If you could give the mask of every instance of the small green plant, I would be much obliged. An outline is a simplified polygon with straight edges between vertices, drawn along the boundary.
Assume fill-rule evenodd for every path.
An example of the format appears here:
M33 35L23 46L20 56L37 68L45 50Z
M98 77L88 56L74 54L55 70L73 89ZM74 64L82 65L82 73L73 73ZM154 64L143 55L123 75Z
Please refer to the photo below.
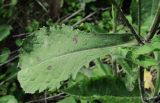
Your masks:
M85 11L86 4L92 2L98 2L95 0L79 0L80 5L73 2L68 4L70 7L63 12L67 13L72 11L74 7L78 8L81 5L80 9L72 15L61 21L59 25L55 24L51 26L39 28L41 23L36 20L31 20L32 22L24 29L30 33L24 40L20 39L16 39L16 44L20 47L20 53L18 61L18 67L21 69L14 71L10 70L9 73L14 73L18 71L17 78L25 93L35 94L36 93L48 92L64 96L64 99L56 102L61 103L159 103L160 83L160 63L159 65L160 57L160 37L158 34L158 28L160 25L160 0L154 0L147 1L143 0L132 0L130 8L130 15L125 15L121 9L125 0L110 0L108 1L111 8L106 10L98 10L94 7L91 9L96 11L90 14L95 14L99 11L102 12L99 18L102 18L93 22L89 21L82 23L86 18L82 18L83 13L80 11ZM8 94L6 88L10 85L5 86L0 88L3 91L1 95L7 95L0 98L0 102L5 103L10 103L10 101L17 103L15 97ZM10 34L11 28L7 23L0 26L0 42L3 42ZM7 47L2 49L0 57L0 64L5 64L11 53ZM13 82L14 87L10 90L12 95L14 94L16 86ZM0 80L4 78L7 75L0 75ZM12 0L12 4L16 4L16 0ZM0 5L2 5L3 1L0 1ZM10 66L14 69L15 65ZM79 12L81 15L76 16ZM67 25L62 24L67 22ZM66 26L71 25L73 26Z
M99 98L100 100L104 100L104 96L107 98L115 98L116 100L120 100L117 98L124 98L119 101L124 101L130 103L140 102L140 94L143 101L152 102L152 97L157 96L159 89L159 81L156 81L154 87L150 87L151 85L147 88L144 84L144 70L146 69L151 71L156 70L157 72L159 68L158 59L155 58L155 52L157 57L159 59L159 52L160 36L154 36L159 23L160 11L160 4L158 0L144 2L141 0L138 1L134 0L132 2L132 6L131 13L132 11L133 22L137 27L138 33L124 15L120 8L121 3L118 4L115 0L111 0L113 7L112 11L113 17L113 28L114 34L110 34L106 33L104 34L86 33L78 30L74 30L70 27L62 25L63 26L55 26L46 28L46 27L34 32L31 36L25 39L30 39L29 44L29 48L22 48L21 53L19 64L21 70L18 74L18 79L22 87L26 93L30 93L41 92L45 90L53 91L58 90L69 94L74 97L86 98L90 98L94 101L95 98ZM132 33L127 33L119 34L117 31L118 22L117 19L117 15L120 15L123 21L128 27ZM88 65L91 61L95 63L96 67L99 65L98 70L99 73L101 69L106 74L95 77L93 71L98 68L92 68ZM65 79L69 81L67 87L63 87ZM29 43L24 41L23 46L25 47ZM148 7L150 5L148 9L144 11L142 8ZM106 64L103 63L107 58L108 60ZM81 79L76 79L79 78L79 74L81 74ZM151 30L148 30L151 24ZM144 5L140 5L142 1ZM86 73L90 71L90 75ZM111 69L113 73L109 72ZM150 90L145 91L146 88ZM146 36L146 30L148 33ZM134 101L130 101L131 98ZM138 10L138 15L136 14ZM142 38L142 36L147 38ZM159 71L156 76L158 76ZM138 43L135 41L136 39ZM138 87L137 82L139 85Z

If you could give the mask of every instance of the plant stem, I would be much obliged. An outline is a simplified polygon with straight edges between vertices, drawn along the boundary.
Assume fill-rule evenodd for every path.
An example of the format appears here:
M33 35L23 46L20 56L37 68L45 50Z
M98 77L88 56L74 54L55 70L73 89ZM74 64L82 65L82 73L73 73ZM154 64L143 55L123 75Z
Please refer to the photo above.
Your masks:
M144 102L144 93L145 95L144 86L144 69L145 68L141 67L139 69L139 86L140 94L142 102ZM140 37L141 33L141 0L138 0L138 34Z
M160 88L160 64L158 64L157 68L156 66L157 71L156 82L155 87L155 91L154 95L157 96ZM156 60L159 61L160 59L160 53L159 52L155 52L154 55Z
M122 18L123 21L127 26L135 37L137 41L141 44L144 44L140 37L137 33L133 27L129 22L125 16L121 9L115 1L116 0L111 0L112 4L115 5L116 8Z
M139 0L138 3L138 35L141 35L141 0Z
M144 96L145 91L144 90L144 68L140 66L139 71L139 85L140 95L142 99L142 103L143 102L145 101Z
M58 101L59 100L61 100L65 98L66 97L68 97L68 95L64 93L59 93L59 94L52 96L46 97L45 99L48 100L53 100L54 102L54 103ZM39 99L26 102L27 103L39 103L43 101L44 101L44 100L44 98L40 99Z
M16 78L17 74L17 72L13 74L9 77L3 81L0 82L0 86L1 86L6 82L7 82L12 79L15 78Z
M7 64L12 61L16 60L19 56L20 55L17 55L13 57L3 63L0 64L0 68L1 67L6 64Z
M113 17L112 22L113 28L113 32L114 34L117 30L117 11L114 5L112 5L112 19Z
M112 4L112 19L113 31L112 29L113 33L115 33L117 32L117 10L115 6L115 5ZM116 77L117 75L117 65L116 60L112 60L112 65L113 73Z
M148 37L147 37L146 41L150 41L154 36L158 27L160 23L160 2L159 2L156 14L153 21L149 31L148 33Z
M63 20L62 19L61 23L65 23L73 17L75 16L82 11L84 10L81 8L80 9L69 16Z
M117 76L117 64L116 60L112 60L112 64L113 72L114 76Z
M79 21L75 23L72 27L74 27L74 28L78 26L76 25L78 25L86 20L95 14L96 14L97 11L95 11L91 13Z
M46 7L45 7L41 1L37 0L35 1L41 6L43 10L47 13L49 12Z

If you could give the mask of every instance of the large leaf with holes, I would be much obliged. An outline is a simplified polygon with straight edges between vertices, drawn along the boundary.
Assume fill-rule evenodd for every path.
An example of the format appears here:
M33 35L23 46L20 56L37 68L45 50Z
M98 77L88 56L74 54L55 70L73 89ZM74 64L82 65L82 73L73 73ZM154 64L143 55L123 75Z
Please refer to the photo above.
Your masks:
M152 22L157 10L158 6L159 4L160 6L160 1L158 0L141 0L142 4L141 2L142 6L141 11L141 18L142 28L143 32L147 32L145 31L149 30L149 28ZM140 0L132 0L131 9L131 14L133 18L133 22L137 24L138 26L138 1Z
M133 91L128 91L125 85L121 79L110 77L101 77L97 78L93 78L85 80L83 80L79 82L78 81L75 85L68 87L70 88L68 88L63 91L71 95L83 97L97 97L106 96L123 97L135 97L139 96L139 92L138 85L135 87Z
M33 93L36 91L42 92L44 89L54 90L60 87L61 86L61 82L67 79L71 76L75 77L80 68L88 63L92 60L105 55L110 51L115 49L116 47L121 45L121 46L126 44L123 43L127 43L127 45L132 44L134 43L129 41L133 41L133 37L129 34L113 34L99 35L87 33L78 30L74 30L70 27L66 26L58 26L54 27L46 28L41 28L41 29L35 32L26 39L23 44L20 56L19 67L20 65L21 70L18 74L18 79L23 89L28 93Z

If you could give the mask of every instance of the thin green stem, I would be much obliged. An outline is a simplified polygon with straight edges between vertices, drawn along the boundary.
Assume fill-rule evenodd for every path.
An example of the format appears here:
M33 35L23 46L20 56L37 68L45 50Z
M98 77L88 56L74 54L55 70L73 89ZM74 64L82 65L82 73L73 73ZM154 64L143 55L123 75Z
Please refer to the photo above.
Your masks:
M113 32L114 34L117 30L117 11L114 5L112 5L112 19L113 17L112 22L113 28Z
M139 72L139 86L140 94L142 102L144 102L144 93L145 95L144 86L144 68L142 67L140 67ZM138 0L138 34L140 37L141 33L141 0Z
M112 16L113 20L112 18L113 31L112 29L113 33L115 33L117 32L117 10L115 6L115 5L112 4ZM112 60L112 65L113 73L116 77L117 73L117 64L115 60Z
M160 65L158 65L157 71L156 84L155 88L156 87L155 89L155 93L154 94L155 96L158 95L160 87L160 81L159 83L160 79L160 67L159 69Z
M119 13L119 14L122 18L123 21L130 30L135 37L136 39L140 44L144 44L140 37L137 33L133 27L129 22L125 16L121 9L115 1L116 0L111 0L112 4L115 5L116 8Z
M139 3L138 8L138 35L141 35L141 0L137 1L139 2L138 5Z
M157 72L156 81L155 87L155 91L154 95L157 96L160 88L160 63L156 68ZM155 52L154 55L156 60L159 61L160 59L160 53L159 52Z
M114 76L117 76L117 64L116 60L112 60L112 64L113 72Z
M146 41L150 41L154 36L158 27L160 23L160 2L159 2L156 14L153 21L149 31L148 34Z
M141 67L139 69L139 87L141 99L143 103L144 103L145 99L144 96L145 92L144 87L144 69L145 68Z

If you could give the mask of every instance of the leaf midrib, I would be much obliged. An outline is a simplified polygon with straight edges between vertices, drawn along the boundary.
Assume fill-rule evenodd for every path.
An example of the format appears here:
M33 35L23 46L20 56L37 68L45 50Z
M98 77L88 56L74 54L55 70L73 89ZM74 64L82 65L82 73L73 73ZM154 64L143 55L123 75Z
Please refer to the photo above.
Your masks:
M31 65L29 66L35 67L40 65L53 59L54 57L54 59L63 57L68 55L75 54L79 52L93 51L94 49L96 51L98 49L102 49L109 48L107 49L112 48L113 49L114 48L122 46L126 46L127 44L127 46L131 45L135 45L136 43L133 41L135 40L128 42L129 43L119 44L121 45L108 46L109 45L99 47L89 48L85 49L87 48L80 50L76 50L68 52L53 56L49 56L51 57L45 59L41 62L35 65L36 66ZM26 69L29 69L29 67L27 68L26 66Z

